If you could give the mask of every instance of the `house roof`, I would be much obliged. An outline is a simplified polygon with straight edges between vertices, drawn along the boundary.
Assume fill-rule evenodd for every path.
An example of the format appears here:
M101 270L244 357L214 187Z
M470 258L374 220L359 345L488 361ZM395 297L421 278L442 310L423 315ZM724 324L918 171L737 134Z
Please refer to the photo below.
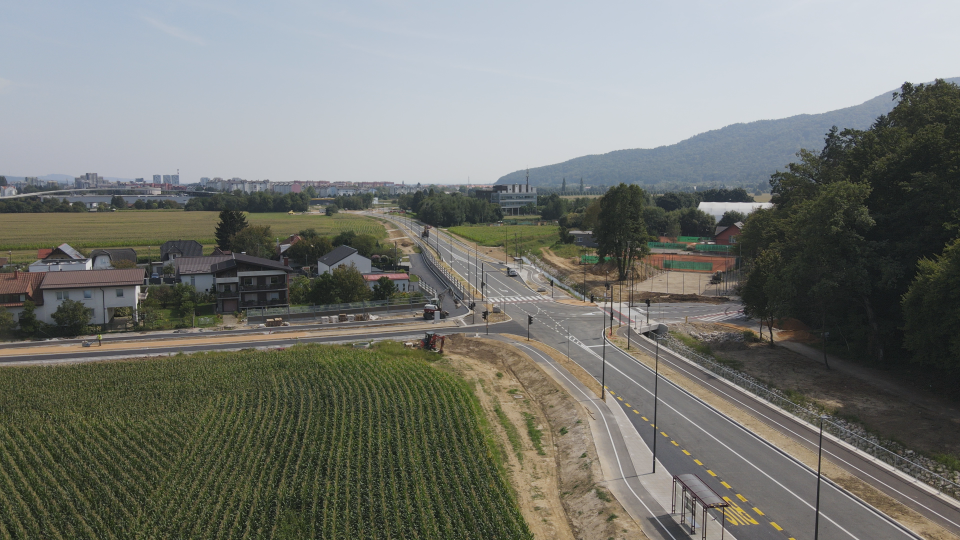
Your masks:
M331 267L350 256L359 252L356 249L345 245L341 245L336 248L325 255L318 260L318 263L326 266Z
M202 256L203 246L198 242L194 240L172 240L164 243L161 247L161 260L166 260L168 254L174 253L186 257L197 257Z
M232 258L232 255L210 255L212 256L192 257L178 257L174 262L177 272L182 275L201 274L213 273L212 267L216 264L220 263Z
M82 260L87 258L67 244L63 243L55 248L47 249L38 249L38 258L42 260L52 255L58 251L62 253L72 260Z
M14 272L12 273L0 273L0 294L30 294L39 287L45 276L46 272Z
M399 280L410 280L409 275L404 273L372 273L368 274L364 274L363 276L366 281L378 281L382 277L386 277L392 281Z
M144 270L140 268L134 269L96 270L61 272L47 272L40 288L44 290L49 289L60 289L90 287L105 287L142 285L144 280Z
M0 267L4 266L7 264L8 260L6 257L0 257Z
M90 258L95 258L104 254L109 257L111 261L127 260L136 263L137 259L137 255L135 250L131 248L107 249L98 249L100 248L92 250Z
M211 266L211 271L214 273L220 272L238 266L240 263L260 266L266 268L285 271L289 273L294 270L281 262L263 258L242 254L234 254L222 261Z
M715 230L715 236L717 236L728 229L732 227L731 226L717 226ZM742 230L744 224L741 222L737 222L732 225L733 227L737 227L737 230L740 231Z
M592 231L573 230L568 232L571 235L593 235Z

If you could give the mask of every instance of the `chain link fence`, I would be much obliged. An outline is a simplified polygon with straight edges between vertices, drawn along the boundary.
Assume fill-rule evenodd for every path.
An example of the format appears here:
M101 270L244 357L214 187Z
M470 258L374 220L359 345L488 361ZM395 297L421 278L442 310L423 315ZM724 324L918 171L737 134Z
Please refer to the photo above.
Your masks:
M858 426L847 425L844 420L828 416L823 423L824 430L862 451L935 488L940 492L956 499L960 498L960 473L952 472L935 461L918 454L895 441L883 440L869 440L874 437ZM817 427L824 412L796 402L785 393L741 372L723 365L713 359L699 353L671 335L667 334L660 338L661 345L694 362L716 375L806 421ZM953 475L952 479L945 475Z

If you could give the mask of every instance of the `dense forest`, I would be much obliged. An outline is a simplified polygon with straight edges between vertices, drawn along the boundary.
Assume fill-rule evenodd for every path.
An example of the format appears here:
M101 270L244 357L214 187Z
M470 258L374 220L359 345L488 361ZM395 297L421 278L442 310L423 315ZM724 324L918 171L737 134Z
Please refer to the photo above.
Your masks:
M663 189L679 189L684 186L743 186L752 191L769 189L767 181L771 175L788 163L801 148L819 148L824 133L833 125L856 129L868 129L879 116L890 112L894 105L890 93L885 93L860 105L820 114L805 114L783 119L736 124L695 136L676 144L650 149L630 149L614 151L606 154L579 157L562 163L529 169L530 185L560 187L566 180L569 191L579 186L580 178L588 186L600 185L609 186L622 182L643 184L647 188L659 186ZM497 184L524 183L526 171L517 171L501 177ZM948 81L960 82L959 78Z
M185 206L186 211L212 211L235 210L245 211L253 213L272 212L286 212L290 211L303 212L309 209L310 197L304 193L294 193L280 194L269 192L257 192L246 194L238 190L231 193L214 193L209 196L192 198Z
M960 379L960 335L956 330L960 317L960 263L958 240L960 227L960 86L942 81L927 85L905 84L896 95L896 106L866 129L830 129L820 152L801 151L798 160L770 178L775 209L756 211L748 219L739 243L751 269L741 292L749 313L767 320L793 316L806 322L833 346L880 365L896 365L911 362Z

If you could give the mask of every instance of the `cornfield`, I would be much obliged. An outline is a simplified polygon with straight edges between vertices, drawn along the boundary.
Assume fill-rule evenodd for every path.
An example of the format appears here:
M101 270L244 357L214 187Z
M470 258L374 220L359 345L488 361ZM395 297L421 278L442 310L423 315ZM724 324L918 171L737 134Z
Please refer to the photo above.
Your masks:
M491 439L476 398L462 380L429 366L429 353L406 351L392 345L366 352L340 347L300 346L280 352L215 353L144 361L0 370L0 527L1 538L531 538L501 468L499 451Z

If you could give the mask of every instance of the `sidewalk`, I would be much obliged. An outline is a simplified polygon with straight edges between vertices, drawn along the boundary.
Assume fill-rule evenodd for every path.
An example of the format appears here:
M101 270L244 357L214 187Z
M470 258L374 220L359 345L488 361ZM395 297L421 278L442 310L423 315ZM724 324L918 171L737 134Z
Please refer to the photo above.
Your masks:
M548 355L535 348L508 337L496 337L515 346L532 358L535 362L591 414L590 425L606 484L633 519L639 523L649 538L672 540L690 537L689 528L679 525L680 514L670 514L673 487L672 476L658 460L657 473L651 473L652 454L621 407L611 407L593 394L586 386ZM729 530L722 531L721 525L712 514L708 514L707 540L736 539ZM695 537L700 537L702 524L698 522Z

